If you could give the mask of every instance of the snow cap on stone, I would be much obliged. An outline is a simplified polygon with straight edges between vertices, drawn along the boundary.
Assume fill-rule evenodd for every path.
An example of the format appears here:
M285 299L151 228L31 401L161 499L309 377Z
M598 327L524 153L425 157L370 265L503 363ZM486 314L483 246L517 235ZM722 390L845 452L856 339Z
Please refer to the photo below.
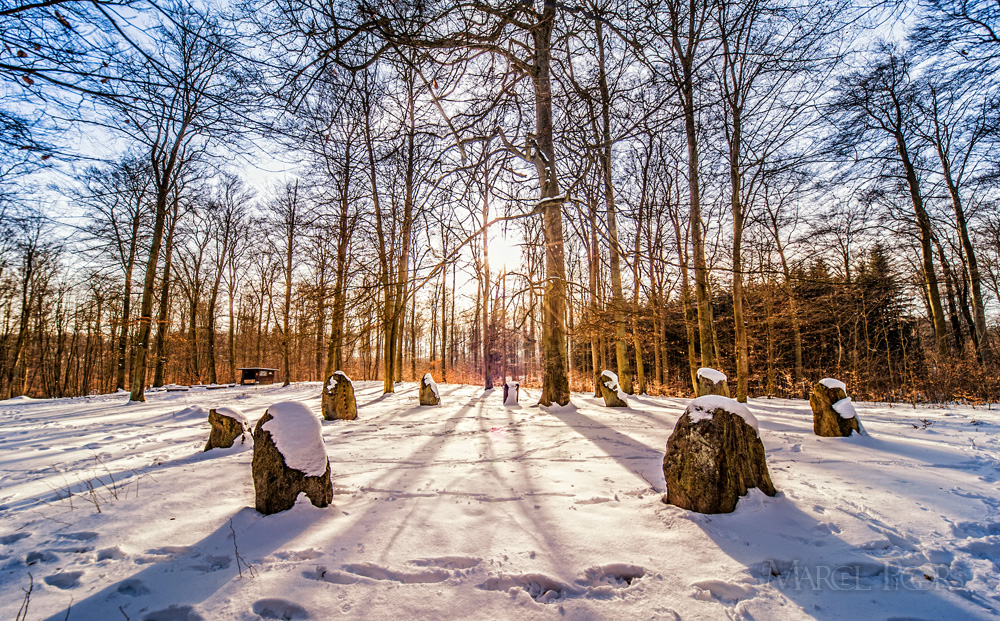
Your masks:
M424 383L431 389L436 398L440 399L440 395L437 384L433 379L431 373L426 373L423 379Z
M615 391L619 399L623 401L627 401L627 395L621 390L618 375L610 370L604 370L602 373L603 376L608 376L609 380L604 381L605 386L610 390Z
M723 373L715 369L706 367L703 367L698 369L696 376L699 378L703 377L715 384L725 381L727 381L727 376Z
M217 414L231 418L240 422L245 428L249 428L250 424L248 419L243 412L237 409L228 407L216 407L218 408L213 408Z
M819 383L827 388L831 389L835 389L839 388L847 392L846 388L846 384L841 381L837 380L833 378L822 378Z
M267 408L267 413L273 417L261 427L270 433L275 445L284 458L286 465L309 476L321 476L325 473L327 465L327 454L322 438L322 428L319 418L306 406L300 402L287 401L274 404Z
M832 404L831 407L841 418L848 419L856 417L857 413L849 396Z
M338 370L331 375L329 379L327 389L332 390L336 387L336 382L334 381L334 377L339 376L341 377L353 386L352 380L342 371Z
M759 434L758 421L746 406L733 399L719 395L705 395L691 401L685 411L692 424L704 420L711 420L716 409L721 409L740 417Z

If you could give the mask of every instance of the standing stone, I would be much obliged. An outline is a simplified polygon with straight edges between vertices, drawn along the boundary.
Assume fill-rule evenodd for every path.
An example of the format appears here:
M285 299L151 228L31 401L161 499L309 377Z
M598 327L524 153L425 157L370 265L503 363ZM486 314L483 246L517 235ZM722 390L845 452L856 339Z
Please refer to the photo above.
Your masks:
M326 507L332 502L333 496L330 465L322 439L322 428L318 419L307 406L296 402L282 402L271 406L257 423L253 433L254 443L252 463L252 474L255 490L255 507L261 514L268 515L287 510L293 506L300 492L304 492L315 507Z
M732 512L736 508L739 498L755 487L768 496L774 496L776 492L768 472L763 445L759 437L757 421L744 405L726 397L711 395L693 400L678 421L668 441L663 466L667 489L666 502L685 509L708 514Z
M698 397L709 395L718 395L726 397L730 397L727 381L727 377L724 373L712 368L703 367L698 369L697 374Z
M203 451L208 451L214 448L228 448L232 447L237 437L241 437L241 444L245 443L246 435L250 430L250 423L244 414L238 410L231 408L221 407L210 409L208 419L211 426L210 436Z
M863 436L864 432L852 403L846 392L846 386L843 382L830 378L825 378L816 383L810 396L810 404L814 417L814 433L819 436L826 437L850 437L855 431Z
M519 382L508 379L504 384L503 393L503 405L518 405L519 389Z
M618 376L609 370L604 370L601 374L599 381L600 390L605 402L606 407L628 407L626 395L620 388Z
M419 395L419 403L423 406L436 406L440 404L440 395L437 386L429 372L423 376L420 384Z
M337 371L328 378L324 388L321 403L323 417L327 420L355 420L357 416L357 408L353 385L349 377L341 371Z

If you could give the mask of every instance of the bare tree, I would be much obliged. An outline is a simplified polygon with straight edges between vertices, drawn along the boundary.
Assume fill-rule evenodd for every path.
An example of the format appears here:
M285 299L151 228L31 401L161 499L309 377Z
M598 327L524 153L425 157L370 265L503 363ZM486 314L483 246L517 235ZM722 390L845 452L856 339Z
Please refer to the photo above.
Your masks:
M884 45L880 51L881 58L868 68L851 73L842 80L837 97L832 106L843 113L838 147L843 151L858 148L866 148L865 153L885 163L890 157L905 182L919 232L924 287L928 300L938 357L944 362L949 353L943 307L941 302L934 262L932 243L933 234L931 221L926 210L915 161L914 142L917 135L913 123L916 112L916 92L911 80L909 61L896 50Z

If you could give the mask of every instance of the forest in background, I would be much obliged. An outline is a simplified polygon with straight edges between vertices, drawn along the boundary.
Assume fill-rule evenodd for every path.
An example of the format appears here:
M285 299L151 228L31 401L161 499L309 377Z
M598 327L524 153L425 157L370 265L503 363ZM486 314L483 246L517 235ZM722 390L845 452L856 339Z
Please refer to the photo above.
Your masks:
M856 397L891 401L1000 400L1000 228L998 151L1000 12L991 0L923 0L910 4L832 0L607 0L500 2L245 0L224 6L181 1L0 3L0 82L0 396L61 397L127 389L137 401L149 385L235 382L237 366L278 367L282 381L321 380L339 368L355 379L382 380L385 390L430 371L438 381L493 385L508 377L542 389L542 403L566 403L571 390L593 390L601 369L617 371L625 392L689 395L698 366L726 371L735 396L802 396L822 376L842 378ZM279 161L281 175L260 172Z

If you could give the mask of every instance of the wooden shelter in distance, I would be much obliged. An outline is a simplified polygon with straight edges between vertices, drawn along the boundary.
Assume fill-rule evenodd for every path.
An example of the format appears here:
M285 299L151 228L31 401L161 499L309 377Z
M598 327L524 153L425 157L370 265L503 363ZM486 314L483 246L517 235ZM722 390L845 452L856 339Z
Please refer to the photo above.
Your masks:
M273 384L277 376L277 369L269 368L248 367L236 369L241 372L240 385L253 384Z

